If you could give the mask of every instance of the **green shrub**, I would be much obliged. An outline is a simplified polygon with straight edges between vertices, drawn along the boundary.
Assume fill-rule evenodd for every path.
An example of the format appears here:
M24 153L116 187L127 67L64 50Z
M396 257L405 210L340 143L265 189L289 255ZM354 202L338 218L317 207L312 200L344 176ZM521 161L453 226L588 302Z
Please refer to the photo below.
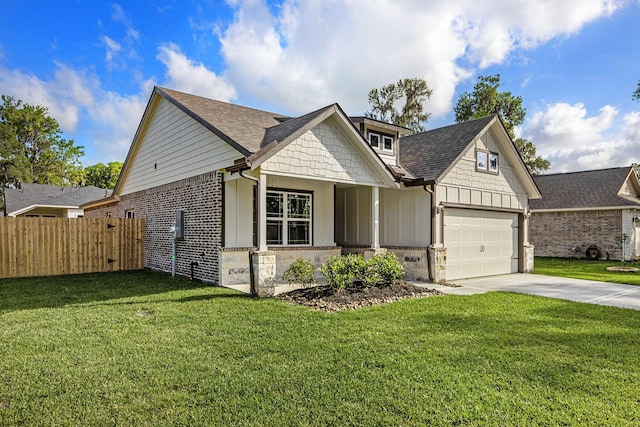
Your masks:
M343 289L354 281L359 280L366 276L367 264L362 255L354 254L350 254L345 256L334 256L329 258L320 268L321 273L325 276L329 285L334 288Z
M307 286L315 282L314 267L309 259L298 258L293 261L283 274L283 279L290 284L297 283Z
M377 254L368 261L368 268L369 272L368 277L371 277L371 280L375 279L375 283L383 282L386 283L393 283L404 278L406 272L404 267L393 252L386 252Z
M366 262L361 254L351 254L344 256L335 256L328 259L320 268L321 273L326 277L328 284L334 288L343 289L353 282L358 282L364 287L380 284L391 284L405 277L406 271L393 252L385 252L376 255Z

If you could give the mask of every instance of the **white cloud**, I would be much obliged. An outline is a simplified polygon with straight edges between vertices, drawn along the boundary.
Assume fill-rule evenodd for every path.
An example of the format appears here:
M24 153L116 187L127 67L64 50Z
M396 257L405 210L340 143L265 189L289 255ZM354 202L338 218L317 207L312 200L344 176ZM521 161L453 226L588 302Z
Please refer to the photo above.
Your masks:
M114 40L107 36L102 36L102 40L106 48L106 52L105 59L109 67L113 67L115 58L122 49L122 46Z
M208 70L202 63L195 62L186 57L175 44L168 44L159 47L157 58L167 67L165 85L173 89L206 97L217 99L223 101L228 101L236 97L236 93L234 87L223 78L217 75L212 71Z
M0 92L32 105L40 105L48 108L49 115L57 120L66 139L76 139L77 145L91 145L95 152L92 159L83 159L83 163L92 164L101 161L123 160L140 120L153 85L151 81L143 82L139 93L127 96L103 90L97 77L85 70L79 70L57 62L53 79L44 80L34 75L0 67ZM80 134L84 141L77 141Z
M637 144L640 139L640 113L634 112L624 115L620 121L617 117L618 113L614 107L606 106L601 108L598 115L589 116L584 104L555 103L547 106L546 110L535 113L520 131L524 137L533 141L537 149L537 154L551 161L552 172L562 172L595 169L625 165L640 161L640 151Z
M77 128L80 117L80 110L94 102L94 98L92 90L93 80L86 72L73 69L63 64L57 63L57 67L52 80L46 81L42 80L33 74L24 73L18 70L11 70L4 68L0 68L0 92L14 97L32 105L41 105L47 107L50 115L56 119L64 132L74 132Z
M443 2L416 0L370 2L366 0L339 2L286 0L277 8L270 8L261 0L235 0L227 2L234 10L234 22L218 32L227 68L225 75L241 91L240 96L278 104L295 114L336 101L352 114L363 113L368 107L366 95L370 89L407 77L425 78L435 92L426 109L438 117L451 113L455 87L484 67L503 62L516 48L531 48L555 38L573 34L590 21L610 14L622 5L623 0L569 0L561 2L532 2L528 0L498 0L490 5L474 0Z

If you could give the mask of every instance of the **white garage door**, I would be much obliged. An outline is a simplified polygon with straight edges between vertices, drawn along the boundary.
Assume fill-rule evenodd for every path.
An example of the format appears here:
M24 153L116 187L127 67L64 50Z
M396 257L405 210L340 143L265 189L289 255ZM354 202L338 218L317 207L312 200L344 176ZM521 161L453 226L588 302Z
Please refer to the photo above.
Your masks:
M448 280L518 272L518 215L515 213L445 208L444 239L444 244L447 250L446 255L446 276Z

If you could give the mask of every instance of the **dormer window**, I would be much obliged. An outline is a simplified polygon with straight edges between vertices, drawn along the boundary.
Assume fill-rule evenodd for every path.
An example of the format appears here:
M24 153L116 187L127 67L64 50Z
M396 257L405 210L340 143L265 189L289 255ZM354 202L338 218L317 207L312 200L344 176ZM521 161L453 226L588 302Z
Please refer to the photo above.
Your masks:
M383 134L374 132L368 132L368 137L370 145L375 149L380 151L392 153L394 152L394 137L390 135Z
M380 135L375 133L369 133L369 140L371 147L379 149L380 147Z
M383 138L383 150L389 151L393 151L393 137L388 136L384 135Z

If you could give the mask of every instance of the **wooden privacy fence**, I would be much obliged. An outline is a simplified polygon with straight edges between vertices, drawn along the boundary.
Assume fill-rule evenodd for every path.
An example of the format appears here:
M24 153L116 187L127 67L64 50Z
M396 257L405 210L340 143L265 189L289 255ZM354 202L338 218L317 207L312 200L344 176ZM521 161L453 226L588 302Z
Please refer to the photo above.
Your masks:
M0 217L0 278L60 275L142 269L144 265L144 219L106 218L50 218Z

